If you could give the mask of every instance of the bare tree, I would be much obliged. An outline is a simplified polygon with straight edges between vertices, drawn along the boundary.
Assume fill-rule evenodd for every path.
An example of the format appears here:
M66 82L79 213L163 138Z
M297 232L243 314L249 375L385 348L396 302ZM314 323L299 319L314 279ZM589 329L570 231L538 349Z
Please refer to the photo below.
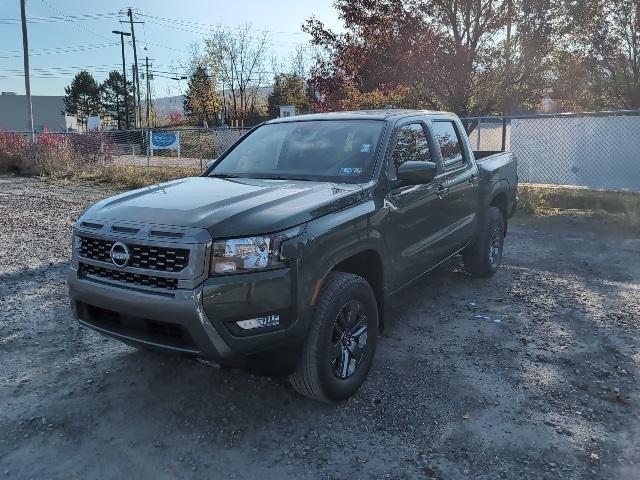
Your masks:
M295 49L290 55L289 62L290 64L291 74L306 79L308 76L312 61L311 57L309 55L309 50L311 47L307 45L298 44Z
M264 71L265 58L269 48L270 40L267 32L252 32L251 25L246 25L237 30L231 31L219 28L213 32L211 36L204 41L207 59L209 64L217 65L219 69L219 75L225 94L229 98L228 115L234 118L246 118L249 112L256 107L259 88L267 77Z

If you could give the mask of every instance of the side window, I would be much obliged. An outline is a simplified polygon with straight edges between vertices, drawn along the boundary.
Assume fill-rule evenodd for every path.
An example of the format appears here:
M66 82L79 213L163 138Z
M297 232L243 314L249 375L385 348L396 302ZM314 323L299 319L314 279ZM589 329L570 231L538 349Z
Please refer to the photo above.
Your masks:
M395 137L395 143L391 152L392 172L394 177L397 168L406 161L431 161L431 154L426 136L424 132L422 124L418 123L404 124L396 130Z
M462 143L454 123L450 121L432 121L432 130L435 138L440 148L445 170L451 170L465 166L465 159L463 153Z

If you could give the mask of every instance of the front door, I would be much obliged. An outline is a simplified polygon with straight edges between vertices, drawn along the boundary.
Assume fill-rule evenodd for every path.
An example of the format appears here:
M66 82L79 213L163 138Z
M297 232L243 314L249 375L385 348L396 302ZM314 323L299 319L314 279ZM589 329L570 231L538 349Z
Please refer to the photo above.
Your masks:
M440 191L443 187L443 179L441 175L428 184L394 187L397 169L404 161L436 161L432 155L433 148L426 133L426 124L417 120L411 120L396 127L391 140L387 168L391 189L385 199L386 206L388 210L386 238L390 264L390 289L395 290L419 276L434 265L441 254L437 250L439 232L445 227L446 219L438 208L440 201Z

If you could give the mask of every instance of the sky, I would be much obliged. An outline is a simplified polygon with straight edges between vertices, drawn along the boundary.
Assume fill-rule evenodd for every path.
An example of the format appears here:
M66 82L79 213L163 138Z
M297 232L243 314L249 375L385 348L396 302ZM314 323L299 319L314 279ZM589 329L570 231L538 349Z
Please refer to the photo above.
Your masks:
M312 14L334 29L340 30L340 22L331 0L249 0L239 1L173 0L113 0L106 2L92 2L88 0L28 0L26 5L30 56L31 90L33 95L64 95L64 89L81 69L89 70L99 83L104 80L110 70L122 70L120 39L112 30L129 31L129 25L118 22L128 18L118 13L128 7L134 8L134 19L146 22L134 25L139 65L143 67L145 55L149 57L156 74L153 81L154 96L159 97L182 94L187 85L187 80L176 81L166 78L187 59L187 47L194 42L201 42L206 33L218 25L233 31L246 24L251 24L256 31L268 31L272 45L268 57L286 59L299 44L306 44L310 37L301 30L301 23ZM19 0L0 0L0 90L25 94L23 73L22 40ZM124 45L129 74L133 60L133 50L129 43ZM265 67L270 70L270 59Z

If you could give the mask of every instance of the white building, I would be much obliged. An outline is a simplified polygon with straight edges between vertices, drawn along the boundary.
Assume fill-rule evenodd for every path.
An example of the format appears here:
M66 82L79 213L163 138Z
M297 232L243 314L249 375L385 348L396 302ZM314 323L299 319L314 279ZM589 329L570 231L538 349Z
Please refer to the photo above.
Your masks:
M32 108L35 131L49 130L54 132L65 131L66 123L64 112L65 108L62 96L32 96ZM3 92L0 95L0 130L5 131L29 131L27 109L27 100L26 95L17 95L10 92Z
M296 114L295 106L281 106L279 107L280 113L280 118L295 116Z

